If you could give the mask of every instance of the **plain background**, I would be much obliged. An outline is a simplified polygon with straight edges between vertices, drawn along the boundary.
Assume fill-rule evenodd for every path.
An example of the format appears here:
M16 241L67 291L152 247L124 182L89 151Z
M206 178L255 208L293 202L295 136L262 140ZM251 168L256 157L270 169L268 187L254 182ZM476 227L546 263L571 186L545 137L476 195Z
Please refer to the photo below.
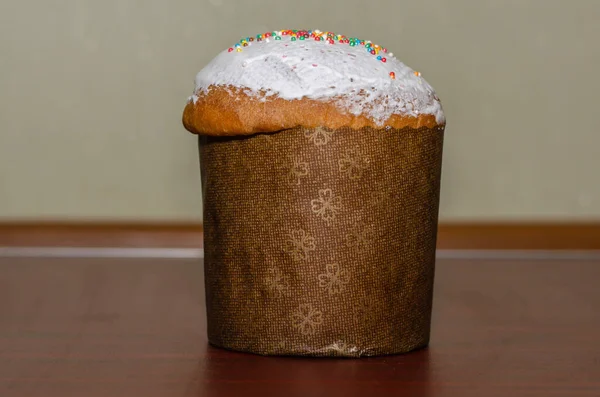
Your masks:
M181 127L181 114L188 96L192 93L194 75L219 52L243 37L271 30L300 28L329 30L374 41L391 49L399 59L421 72L441 96L447 117L441 204L441 221L486 220L600 220L600 136L599 132L600 1L570 0L380 0L300 0L179 0L5 0L0 3L0 220L98 220L201 221L201 198L196 140Z

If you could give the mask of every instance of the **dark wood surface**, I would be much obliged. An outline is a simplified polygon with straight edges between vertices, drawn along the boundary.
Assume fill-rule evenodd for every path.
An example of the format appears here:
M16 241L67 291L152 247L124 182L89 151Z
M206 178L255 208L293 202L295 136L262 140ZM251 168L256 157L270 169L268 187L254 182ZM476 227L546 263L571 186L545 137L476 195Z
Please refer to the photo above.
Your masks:
M201 260L129 259L54 259L0 258L0 397L109 396L329 396L600 396L600 261L539 260L535 261L440 260L437 267L432 339L430 348L404 355L365 359L320 359L263 357L226 351L208 346L206 342L201 265Z
M458 223L440 224L438 234L438 249L468 249L503 250L507 249L516 250L600 250L600 223L534 223L511 222L507 223Z
M38 222L5 222L0 224L0 247L82 247L159 248L163 247L176 248L198 248L203 246L203 226L199 224L134 223L112 223Z
M122 247L151 248L165 247L176 248L202 248L202 224L128 223L31 222L0 222L0 247ZM518 250L600 250L600 222L589 223L447 223L442 222L439 227L438 236L438 249L476 249L499 250L509 249Z

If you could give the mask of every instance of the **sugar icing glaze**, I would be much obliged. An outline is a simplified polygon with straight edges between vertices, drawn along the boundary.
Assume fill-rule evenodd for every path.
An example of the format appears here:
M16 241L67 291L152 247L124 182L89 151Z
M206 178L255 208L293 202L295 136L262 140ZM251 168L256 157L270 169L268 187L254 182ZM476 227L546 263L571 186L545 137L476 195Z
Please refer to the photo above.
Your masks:
M439 125L445 121L441 104L433 89L418 73L401 62L384 48L370 42L328 32L284 30L266 33L243 39L235 45L221 53L196 75L196 92L189 100L197 101L197 95L207 94L211 86L239 88L261 100L274 96L289 100L305 98L334 101L341 110L357 115L364 115L372 118L377 125L383 125L392 114L415 116L422 114L434 115Z

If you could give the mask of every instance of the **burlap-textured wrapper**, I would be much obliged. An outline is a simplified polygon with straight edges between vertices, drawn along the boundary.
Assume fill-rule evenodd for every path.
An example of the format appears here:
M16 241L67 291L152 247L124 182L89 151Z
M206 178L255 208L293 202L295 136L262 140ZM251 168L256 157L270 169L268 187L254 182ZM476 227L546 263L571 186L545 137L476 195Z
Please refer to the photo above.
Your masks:
M357 357L400 353L426 346L429 341L443 138L443 127L427 128L339 130L297 128L276 133L231 138L199 137L204 204L206 296L209 340L211 344L230 349L268 355L293 355Z

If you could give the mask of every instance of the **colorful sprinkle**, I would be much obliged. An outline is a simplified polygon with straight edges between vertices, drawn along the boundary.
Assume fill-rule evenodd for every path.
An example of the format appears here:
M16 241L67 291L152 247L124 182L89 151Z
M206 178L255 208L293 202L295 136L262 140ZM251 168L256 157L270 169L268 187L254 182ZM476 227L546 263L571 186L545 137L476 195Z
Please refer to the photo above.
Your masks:
M252 45L255 40L257 43L264 42L270 43L270 38L278 41L282 40L282 37L289 36L290 41L294 42L298 40L314 39L316 41L323 41L331 45L340 44L346 44L352 47L360 45L364 46L367 52L376 57L378 61L386 63L387 59L380 54L381 51L389 57L393 57L393 53L388 53L388 49L375 44L368 40L363 40L353 37L349 37L331 32L323 32L319 30L295 30L288 29L284 30L267 32L262 34L258 34L254 37L249 37L243 38L232 47L228 48L228 52L243 52L242 47L247 47ZM390 71L390 77L395 80L395 73ZM420 76L420 72L415 72L416 77ZM314 68L318 65L313 64Z
M393 78L393 81L396 77L395 72L390 72L390 74L389 74L392 80Z
M415 71L414 74L415 76L420 77L421 75L421 73L417 71Z

